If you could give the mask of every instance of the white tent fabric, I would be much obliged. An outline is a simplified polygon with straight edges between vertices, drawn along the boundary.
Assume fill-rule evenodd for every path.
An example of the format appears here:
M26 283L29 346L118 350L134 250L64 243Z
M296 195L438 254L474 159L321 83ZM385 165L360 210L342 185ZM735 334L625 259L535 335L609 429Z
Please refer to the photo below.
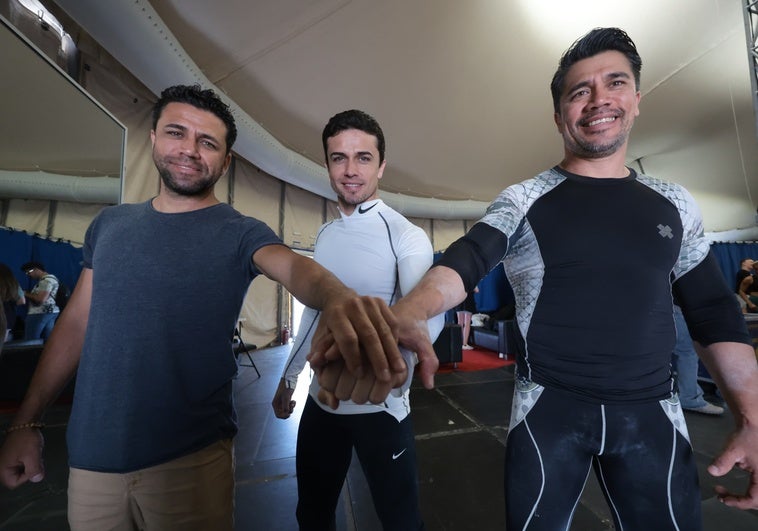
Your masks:
M178 83L197 83L210 88L214 86L184 51L149 3L143 1L115 0L105 3L94 0L59 0L59 4L112 55L131 71L149 88L157 93L167 86ZM235 146L235 151L264 171L284 181L329 199L335 198L323 167L284 146L233 101L227 98L238 122L239 136ZM483 215L487 203L473 200L449 201L384 192L382 196L387 203L400 212L410 216L446 219L476 219Z

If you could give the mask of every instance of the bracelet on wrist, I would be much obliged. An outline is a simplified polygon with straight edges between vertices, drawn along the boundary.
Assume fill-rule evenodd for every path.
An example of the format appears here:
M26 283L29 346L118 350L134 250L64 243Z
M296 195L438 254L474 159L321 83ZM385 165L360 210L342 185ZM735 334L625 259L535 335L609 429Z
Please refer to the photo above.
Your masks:
M4 430L6 434L11 432L20 430L25 429L41 429L45 427L45 424L41 422L31 422L27 423L19 424L9 426Z

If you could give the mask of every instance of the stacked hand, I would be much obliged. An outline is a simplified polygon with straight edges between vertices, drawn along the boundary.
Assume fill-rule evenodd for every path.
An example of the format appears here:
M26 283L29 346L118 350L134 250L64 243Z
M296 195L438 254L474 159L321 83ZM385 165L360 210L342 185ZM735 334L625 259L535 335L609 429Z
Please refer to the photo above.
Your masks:
M338 401L350 399L357 403L381 403L388 396L392 389L400 386L407 380L408 370L397 346L398 342L408 349L417 353L419 360L419 375L425 387L431 389L434 384L433 378L439 363L431 345L425 315L415 315L412 308L404 307L401 301L390 309L385 310L386 306L379 305L380 314L387 322L392 324L394 342L391 346L384 340L385 358L376 358L359 350L357 356L349 354L338 347L335 339L327 328L320 322L312 343L312 351L308 358L322 388L319 399L334 409L338 408Z

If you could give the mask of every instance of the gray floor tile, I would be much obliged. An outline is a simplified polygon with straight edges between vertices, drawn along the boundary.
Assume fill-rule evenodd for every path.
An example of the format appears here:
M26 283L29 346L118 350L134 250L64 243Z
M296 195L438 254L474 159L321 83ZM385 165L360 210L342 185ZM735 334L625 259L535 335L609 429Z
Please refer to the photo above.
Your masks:
M426 390L415 380L412 389L413 417L419 460L420 502L428 531L502 530L504 526L503 487L503 460L513 386L513 366L489 371L448 373L437 375L435 390ZM237 486L235 515L238 530L288 531L296 529L295 510L297 499L295 468L295 445L298 423L307 392L306 375L296 393L297 408L289 420L275 419L270 404L290 346L254 350L253 355L261 377L250 367L242 367L234 384L240 431L235 441ZM41 484L24 486L13 491L0 490L0 531L67 531L65 518L67 469L64 432L70 406L58 405L47 416L49 428L45 430L47 477ZM718 502L712 491L716 483L738 490L746 488L747 474L741 471L733 471L724 478L712 478L705 469L721 448L734 423L731 414L714 418L687 412L687 419L703 494L703 513L706 531L745 531L758 529L758 513L734 510ZM372 531L380 529L360 466L354 458L338 506L338 531ZM571 531L603 531L613 529L605 501L594 477L590 476L571 527ZM9 421L8 414L0 416L0 427Z

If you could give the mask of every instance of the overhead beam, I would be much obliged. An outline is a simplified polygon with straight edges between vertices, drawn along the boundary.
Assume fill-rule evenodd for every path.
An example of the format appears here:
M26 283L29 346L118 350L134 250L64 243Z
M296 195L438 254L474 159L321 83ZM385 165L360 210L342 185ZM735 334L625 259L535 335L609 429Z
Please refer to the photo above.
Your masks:
M744 14L746 33L752 95L754 114L756 122L756 134L758 137L758 0L744 0Z

